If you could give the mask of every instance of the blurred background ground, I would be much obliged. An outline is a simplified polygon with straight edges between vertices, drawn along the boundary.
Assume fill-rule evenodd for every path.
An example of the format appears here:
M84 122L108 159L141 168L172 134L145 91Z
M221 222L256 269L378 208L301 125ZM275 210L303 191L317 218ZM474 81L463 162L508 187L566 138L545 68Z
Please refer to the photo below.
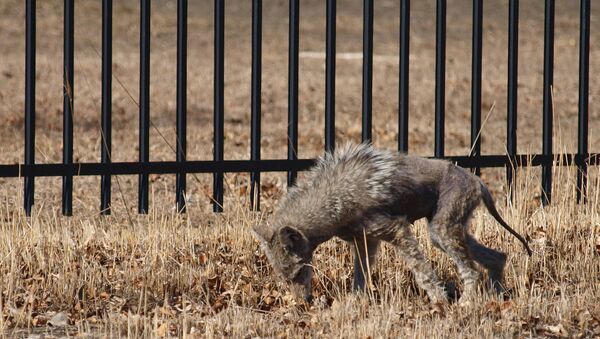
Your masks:
M101 1L75 3L74 161L98 162L100 151L100 105ZM37 66L37 124L36 161L42 163L60 162L62 142L62 0L38 1ZM137 155L139 64L139 1L119 1L114 4L114 43L113 72L118 81L113 81L113 161L136 161ZM225 29L225 159L249 159L251 23L251 2L227 2ZM188 159L212 159L213 65L213 1L194 1L189 4L188 109ZM152 1L151 109L151 160L174 160L175 127L176 1ZM264 1L262 121L262 158L282 158L286 157L287 105L287 63L288 1ZM320 1L306 0L300 4L300 32L299 157L310 158L322 153L324 128L324 70L325 5ZM0 92L0 160L4 163L23 162L24 52L24 2L9 0L0 3L0 48L2 52ZM448 1L447 35L446 155L466 155L470 150L471 22L471 2L466 0ZM433 155L435 8L435 1L421 1L411 4L410 81L410 121L409 152L421 155ZM507 19L508 1L491 1L484 4L484 23L482 116L495 106L482 132L482 154L503 154L506 148ZM394 149L397 144L399 1L380 1L375 5L373 118L375 146ZM521 2L519 52L519 87L518 152L541 152L543 56L543 2ZM336 132L338 142L360 140L361 95L362 1L339 1L337 21L337 69ZM579 9L574 1L557 1L554 80L555 151L576 152ZM596 18L597 7L592 6L590 106L590 145L593 152L599 137L595 132L600 123L595 101L600 89L595 80L599 60L594 38L600 22ZM499 178L503 171L488 171L488 175ZM53 183L60 179L41 179Z

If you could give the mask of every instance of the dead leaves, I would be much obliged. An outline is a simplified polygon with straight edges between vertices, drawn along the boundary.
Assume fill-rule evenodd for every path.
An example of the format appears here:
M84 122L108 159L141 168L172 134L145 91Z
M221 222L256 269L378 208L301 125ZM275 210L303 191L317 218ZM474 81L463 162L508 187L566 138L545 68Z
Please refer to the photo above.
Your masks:
M491 301L486 303L484 307L485 314L497 316L506 317L511 314L514 310L514 304L510 301L499 302L495 301Z
M528 331L540 336L556 338L560 338L577 337L581 338L586 337L595 337L600 335L600 318L596 315L592 314L589 309L584 309L578 310L574 313L570 322L551 323L545 322L541 316L533 315L521 315L522 311L512 301L505 301L500 303L496 301L490 301L484 305L484 311L487 316L496 319L494 326L499 333L504 329L510 328L517 332Z
M542 325L536 328L536 334L545 336L549 337L560 338L565 338L569 337L569 333L563 325L559 323L560 324L552 325Z
M159 337L164 337L167 335L168 329L169 328L167 323L162 323L156 330L156 335Z
M15 326L22 326L27 327L31 326L36 327L48 326L56 328L61 328L66 327L73 323L70 314L63 312L55 312L51 311L42 313L34 312L29 312L23 308L16 309L12 307L6 320L11 324Z
M330 242L315 254L314 302L310 305L294 297L286 284L277 280L271 266L253 238L238 239L244 232L230 228L217 232L206 226L199 236L193 227L182 232L183 240L176 235L130 234L125 230L104 237L100 229L84 237L72 232L70 243L62 247L62 243L42 244L34 248L48 256L58 256L51 265L33 262L26 253L17 257L16 285L9 294L1 292L3 326L10 328L33 328L39 330L57 330L89 326L103 328L112 324L125 328L130 324L139 324L149 336L166 337L212 333L222 335L238 333L235 326L227 326L236 322L239 314L266 322L273 333L255 330L258 336L289 337L302 333L326 337L332 333L335 324L361 324L384 319L396 329L414 329L415 324L436 324L453 321L470 328L478 322L494 333L554 337L591 337L600 335L599 310L592 307L582 308L587 302L569 301L568 307L577 307L570 316L559 303L578 294L577 289L588 288L590 279L584 282L581 274L573 274L573 260L563 260L576 249L560 242L552 228L532 227L530 233L541 255L527 262L530 267L516 269L525 274L516 276L510 270L508 284L519 291L511 301L474 302L468 310L452 305L442 309L429 304L425 295L414 286L414 281L401 265L395 265L393 250L383 248L381 254L389 265L379 266L373 275L374 286L368 297L352 303L347 300L357 296L351 292L352 276L352 252L340 242ZM597 231L578 244L576 250L584 250L595 258L600 249L600 240ZM275 182L266 181L264 194L279 194L279 188ZM176 242L168 248L160 244L166 238ZM528 294L537 298L532 308L527 303ZM214 218L209 227L223 227ZM193 319L188 324L181 319ZM587 297L595 292L585 292ZM562 266L554 263L559 259Z
M208 262L208 254L204 252L200 252L198 255L198 263L203 266Z
M63 312L57 312L48 322L48 324L54 327L64 327L68 325L69 325L69 319L67 315Z

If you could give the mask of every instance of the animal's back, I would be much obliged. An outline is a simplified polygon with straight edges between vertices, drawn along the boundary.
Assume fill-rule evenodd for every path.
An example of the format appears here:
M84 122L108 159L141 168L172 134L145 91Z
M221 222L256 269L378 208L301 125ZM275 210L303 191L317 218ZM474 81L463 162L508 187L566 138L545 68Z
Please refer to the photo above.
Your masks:
M383 192L389 184L389 179L397 168L398 153L376 150L365 144L346 144L332 153L327 153L318 158L315 166L298 180L297 186L290 188L286 197L279 207L281 217L300 220L313 225L327 223L341 223L347 220L357 213L377 204Z
M383 212L394 215L405 216L412 221L428 215L437 199L437 186L440 178L447 170L449 163L443 161L426 159L402 154L394 151L378 150L366 144L346 144L332 153L328 153L318 158L315 166L301 177L296 186L291 188L279 207L278 214L283 223L295 224L304 229L325 228L332 229L350 223L372 212Z
M386 211L391 214L407 216L413 221L423 217L427 217L437 200L439 184L442 177L446 176L455 166L444 160L430 159L408 155L394 151L376 149L366 144L347 144L332 154L327 154L321 158L309 178L315 183L322 181L326 182L325 186L340 188L340 193L355 195L363 209L373 208Z
M402 155L396 152L375 149L365 144L347 144L332 153L327 153L319 158L315 167L306 174L305 188L316 189L321 189L330 193L357 194L370 200L378 200L379 197L388 193L392 178L397 171Z

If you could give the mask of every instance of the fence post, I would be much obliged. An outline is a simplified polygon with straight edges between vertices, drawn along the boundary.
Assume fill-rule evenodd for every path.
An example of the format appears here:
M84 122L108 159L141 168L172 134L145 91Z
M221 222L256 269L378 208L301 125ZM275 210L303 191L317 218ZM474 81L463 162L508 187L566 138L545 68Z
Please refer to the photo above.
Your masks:
M588 117L589 85L589 55L590 33L590 0L581 0L580 7L580 33L579 66L579 87L578 142L577 167L578 167L577 176L577 202L585 202L587 189L588 145Z
M177 162L181 163L186 161L187 139L186 131L187 101L187 16L188 0L178 0L177 5L177 90L176 97L177 101L176 114L176 143L177 147L176 158ZM185 194L186 188L186 173L177 172L176 177L176 199L177 211L184 214L186 210L186 198Z
M73 163L73 122L74 88L73 76L74 68L74 0L64 0L64 49L63 104L63 164L69 164ZM62 195L62 214L68 216L72 216L72 194L73 178L71 175L63 176Z
M444 136L445 114L445 69L446 47L446 0L437 0L436 19L436 63L435 102L435 157L444 157Z
M363 0L363 67L362 90L362 142L372 142L372 88L373 66L373 23L374 19L373 6L373 0Z
M103 0L102 13L102 88L101 115L101 163L106 164L111 163L112 137L111 117L112 115L112 24L112 0ZM111 214L111 175L101 175L101 204L100 208L102 216Z
M289 34L288 89L288 160L298 160L298 86L299 42L299 0L289 0ZM294 185L297 175L297 171L290 171L288 174L288 187Z
M519 20L519 0L510 0L509 4L508 35L508 79L507 83L508 87L507 96L507 151L511 163L506 168L507 177L510 193L511 200L514 194L514 178L516 175L516 163L515 163L517 151L517 124L518 102L518 42Z
M329 152L333 151L335 147L335 85L336 63L336 0L327 0L326 7L326 54L325 105L325 150Z
M399 110L398 143L398 150L402 152L408 152L409 115L409 56L410 34L410 0L402 0L400 6L400 36L399 59Z
M482 137L481 128L481 106L482 64L482 44L483 0L473 0L473 20L472 43L472 65L471 110L471 145L472 149L469 155L477 157L481 155L481 141ZM480 176L480 166L475 167L475 174Z
M144 163L149 162L149 140L150 108L150 40L151 0L140 0L141 15L140 16L140 80L139 84L140 88L139 97L139 162ZM138 213L143 214L148 213L148 200L149 196L148 191L148 174L139 174Z
M261 137L261 92L262 62L262 0L253 0L252 7L252 52L251 97L251 161L259 161L261 157L261 147L260 143ZM260 210L260 171L253 171L251 175L250 206L252 210Z
M25 165L35 165L35 98L36 52L36 0L26 0L26 21L25 82L25 95L24 140L25 144L24 155L24 159ZM24 176L24 207L26 216L30 216L34 200L34 190L35 176Z
M544 53L544 68L543 91L543 155L553 157L552 139L553 133L553 72L554 50L554 30L555 0L546 0L545 5ZM552 164L555 159L552 158L550 162L542 165L542 201L545 206L551 202L552 178Z
M224 158L224 40L225 0L214 0L214 26L215 24L214 37L214 135L213 139L214 149L214 161L222 161ZM223 185L224 175L222 171L213 173L213 212L223 212Z

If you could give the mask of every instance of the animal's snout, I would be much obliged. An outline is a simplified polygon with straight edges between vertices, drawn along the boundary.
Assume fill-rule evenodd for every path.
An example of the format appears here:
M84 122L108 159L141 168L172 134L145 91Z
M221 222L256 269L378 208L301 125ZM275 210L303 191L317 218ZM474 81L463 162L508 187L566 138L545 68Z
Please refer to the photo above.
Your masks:
M293 292L298 298L302 297L305 301L310 303L312 300L312 267L309 265L305 265L294 278L291 282Z
M302 299L310 303L312 300L311 288L310 284L308 285L301 284L295 283L291 283L290 285L290 289L295 298L298 300Z

